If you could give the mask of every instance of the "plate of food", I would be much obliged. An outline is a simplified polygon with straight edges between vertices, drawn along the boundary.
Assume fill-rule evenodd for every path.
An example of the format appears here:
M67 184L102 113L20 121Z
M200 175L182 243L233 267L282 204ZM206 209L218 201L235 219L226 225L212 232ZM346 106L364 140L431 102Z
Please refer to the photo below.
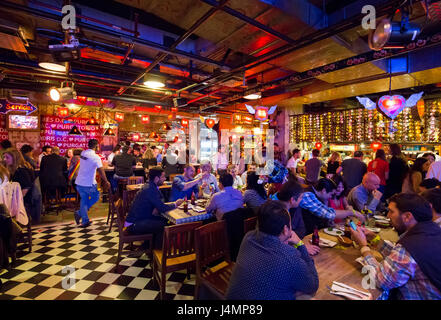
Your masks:
M376 220L381 220L390 221L390 219L385 216L379 215L375 215L372 217Z
M381 230L380 228L370 227L366 227L366 229L371 231L375 233L379 233Z
M337 228L329 227L330 228L325 228L323 231L327 234L334 236L340 236L344 235L344 231L341 230Z
M377 220L375 223L376 226L382 228L389 228L391 226L389 221L383 220Z

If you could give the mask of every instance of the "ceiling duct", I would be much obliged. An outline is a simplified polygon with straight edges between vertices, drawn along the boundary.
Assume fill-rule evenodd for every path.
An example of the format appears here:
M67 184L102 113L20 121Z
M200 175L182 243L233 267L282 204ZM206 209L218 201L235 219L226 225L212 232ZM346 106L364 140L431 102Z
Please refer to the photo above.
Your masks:
M14 22L8 21L0 18L0 48L2 48L18 52L27 53L26 47L28 44L25 37L25 33L23 27Z

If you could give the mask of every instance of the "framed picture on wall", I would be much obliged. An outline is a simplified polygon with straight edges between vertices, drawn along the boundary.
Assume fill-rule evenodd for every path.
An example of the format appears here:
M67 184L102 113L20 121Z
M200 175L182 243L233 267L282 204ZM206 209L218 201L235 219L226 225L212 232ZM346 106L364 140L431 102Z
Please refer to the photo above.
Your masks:
M7 114L6 118L7 120L7 129L10 130L33 131L39 131L40 129L40 119L39 115L35 115L13 114Z

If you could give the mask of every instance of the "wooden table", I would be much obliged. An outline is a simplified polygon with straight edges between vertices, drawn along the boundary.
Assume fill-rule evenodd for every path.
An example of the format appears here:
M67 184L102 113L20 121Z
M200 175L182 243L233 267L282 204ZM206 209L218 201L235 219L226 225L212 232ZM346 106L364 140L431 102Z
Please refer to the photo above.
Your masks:
M308 299L319 300L344 300L344 297L331 294L326 286L331 286L333 281L338 281L360 290L365 291L369 291L375 300L381 293L379 289L367 290L362 288L362 280L367 274L361 274L362 266L354 260L361 256L360 250L352 246L344 249L335 248L322 248L319 254L313 257L319 278L319 288L315 296L302 295L296 298L302 300ZM395 242L399 238L393 229L382 229L379 234L381 238ZM322 229L319 233L320 238L328 239L337 242L337 237L332 236L324 233ZM309 243L312 235L309 235L302 240ZM376 256L382 256L377 252Z
M192 209L191 208L190 203L188 213L184 213L183 209L178 208L162 214L167 219L174 224L178 224L207 220L213 218L213 214L209 213L205 211L201 212L197 212Z
M128 185L127 184L126 189L130 191L134 190L138 190L141 189L144 184L135 184L133 185ZM164 184L159 187L160 190L169 189L171 189L172 185L170 184Z

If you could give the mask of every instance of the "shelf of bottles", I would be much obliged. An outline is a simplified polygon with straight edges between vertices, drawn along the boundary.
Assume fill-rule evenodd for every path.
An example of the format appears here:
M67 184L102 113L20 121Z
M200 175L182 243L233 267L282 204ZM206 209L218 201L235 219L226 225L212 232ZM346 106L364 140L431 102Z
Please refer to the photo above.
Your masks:
M432 101L426 101L423 108L418 111L417 107L410 108L406 108L392 121L377 110L367 110L362 108L322 113L295 115L290 117L290 143L310 142L355 143L379 141L386 142L411 143L441 143L441 100L434 100Z

